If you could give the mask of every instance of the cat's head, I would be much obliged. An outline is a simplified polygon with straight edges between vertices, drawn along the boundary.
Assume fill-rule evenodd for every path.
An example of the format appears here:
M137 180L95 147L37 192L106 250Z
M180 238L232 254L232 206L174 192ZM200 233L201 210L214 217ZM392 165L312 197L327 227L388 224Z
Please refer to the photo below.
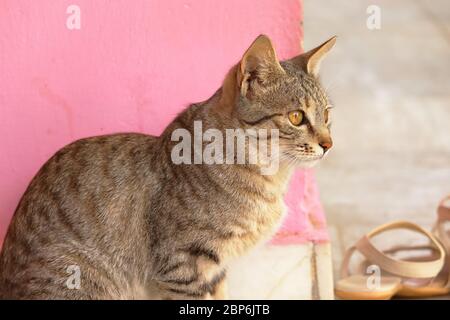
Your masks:
M286 61L279 62L276 53L268 36L262 35L256 39L245 53L237 66L235 88L237 96L234 112L239 121L255 129L279 129L279 146L280 160L296 166L310 166L323 157L333 144L330 134L330 121L329 110L331 106L326 93L318 79L318 72L321 61L324 57L335 44L336 36L321 45L305 53Z

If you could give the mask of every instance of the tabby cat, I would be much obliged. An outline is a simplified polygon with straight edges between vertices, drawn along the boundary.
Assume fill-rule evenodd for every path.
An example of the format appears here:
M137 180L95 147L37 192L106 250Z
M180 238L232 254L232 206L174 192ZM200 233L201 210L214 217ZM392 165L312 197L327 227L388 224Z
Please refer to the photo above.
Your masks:
M328 111L330 107L326 94L318 81L317 74L321 60L336 42L334 37L315 49L286 61L279 62L271 42L267 36L261 35L250 46L239 63L230 70L221 88L207 101L191 105L172 122L159 137L132 133L101 136L79 140L58 151L37 173L20 201L8 230L0 257L0 299L223 299L227 298L226 271L228 263L272 235L285 213L283 198L291 173L296 166L310 165L320 159L331 146ZM273 175L262 175L258 164L173 164L172 149L178 143L172 139L173 130L183 128L192 133L194 121L201 121L204 130L214 128L223 131L228 128L279 129L279 168Z

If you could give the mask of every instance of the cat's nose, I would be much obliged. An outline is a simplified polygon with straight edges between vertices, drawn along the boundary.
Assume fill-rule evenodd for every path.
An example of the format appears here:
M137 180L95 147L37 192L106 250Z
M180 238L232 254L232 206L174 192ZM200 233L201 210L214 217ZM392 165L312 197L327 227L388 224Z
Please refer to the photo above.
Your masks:
M325 140L321 142L319 142L319 144L323 149L323 151L324 153L331 148L333 144L332 141L333 140Z

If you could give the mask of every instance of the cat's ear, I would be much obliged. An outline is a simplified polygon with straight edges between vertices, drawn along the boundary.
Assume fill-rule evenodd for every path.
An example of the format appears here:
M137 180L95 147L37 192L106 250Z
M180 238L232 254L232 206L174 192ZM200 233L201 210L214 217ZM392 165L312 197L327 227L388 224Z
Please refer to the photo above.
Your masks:
M279 62L274 48L269 38L265 35L259 35L244 54L238 66L237 75L237 80L240 91L243 96L248 96L255 93L269 83L270 83L271 79L285 73Z
M319 72L321 62L323 59L334 46L336 42L336 36L333 37L317 47L292 59L289 60L304 70L305 72L314 76L317 76Z

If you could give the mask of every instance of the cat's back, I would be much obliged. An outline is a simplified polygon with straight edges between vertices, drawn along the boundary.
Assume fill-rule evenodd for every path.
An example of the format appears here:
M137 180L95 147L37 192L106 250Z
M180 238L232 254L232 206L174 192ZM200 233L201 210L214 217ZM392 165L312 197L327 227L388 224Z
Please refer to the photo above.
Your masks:
M118 279L128 282L140 265L126 266L130 256L135 255L145 258L145 248L138 246L146 236L144 229L143 216L148 206L148 197L152 190L145 191L149 184L144 182L156 175L158 148L158 138L147 135L130 133L95 137L79 140L64 147L45 163L33 179L22 198L11 221L0 256L0 286L5 297L26 297L33 297L33 291L39 298L43 287L48 288L47 282L57 282L59 289L68 277L68 269L78 266L82 271L94 273L98 277L105 277L104 283L112 283L108 288L100 288L108 296L117 291ZM117 274L118 270L127 270L130 274ZM50 295L55 296L53 291Z
M141 191L147 183L146 179L155 173L158 152L158 138L153 136L135 133L125 133L92 137L78 140L62 148L44 164L32 180L20 202L15 215L28 212L33 208L28 207L40 203L39 199L43 200L41 205L59 204L61 209L74 210L80 204L86 206L86 212L77 212L81 214L100 209L95 207L95 203L106 202L120 203L119 195L129 195L136 191ZM88 209L88 204L93 205Z

